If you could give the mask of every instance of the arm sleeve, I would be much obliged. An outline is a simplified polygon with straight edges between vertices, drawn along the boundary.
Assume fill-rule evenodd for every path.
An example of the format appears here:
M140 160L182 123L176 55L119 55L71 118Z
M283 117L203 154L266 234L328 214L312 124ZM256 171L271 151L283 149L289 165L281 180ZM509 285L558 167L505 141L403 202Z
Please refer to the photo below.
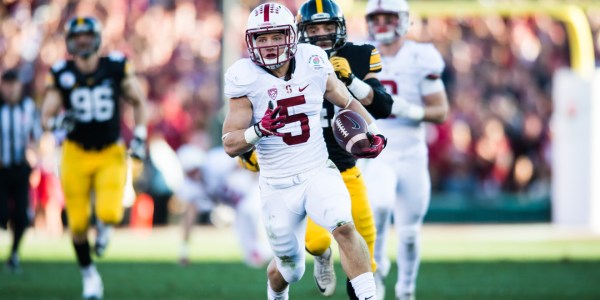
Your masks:
M393 102L392 96L388 94L383 86L379 80L375 78L370 78L363 81L373 88L374 95L373 102L369 105L365 106L368 112L376 119L381 119L389 117L391 114Z
M369 63L369 72L376 73L377 73L381 72L382 68L382 64L381 57L377 49L373 46L369 45L371 49L371 53Z

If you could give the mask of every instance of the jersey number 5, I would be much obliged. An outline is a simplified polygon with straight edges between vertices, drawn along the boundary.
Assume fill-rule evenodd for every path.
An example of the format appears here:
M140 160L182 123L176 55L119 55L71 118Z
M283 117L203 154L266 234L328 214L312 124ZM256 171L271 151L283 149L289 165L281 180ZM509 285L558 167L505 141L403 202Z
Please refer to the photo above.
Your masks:
M293 97L279 100L278 99L277 104L282 107L279 116L286 116L285 124L289 124L295 122L300 122L301 134L295 136L290 133L285 133L283 137L283 141L288 145L294 145L303 143L309 140L310 134L309 120L307 115L304 113L289 115L288 108L307 103L303 95Z
M89 122L95 120L101 122L110 120L113 116L115 103L113 100L113 92L110 87L102 86L98 86L93 88L83 87L73 90L70 97L71 104L76 114L77 118L80 122Z

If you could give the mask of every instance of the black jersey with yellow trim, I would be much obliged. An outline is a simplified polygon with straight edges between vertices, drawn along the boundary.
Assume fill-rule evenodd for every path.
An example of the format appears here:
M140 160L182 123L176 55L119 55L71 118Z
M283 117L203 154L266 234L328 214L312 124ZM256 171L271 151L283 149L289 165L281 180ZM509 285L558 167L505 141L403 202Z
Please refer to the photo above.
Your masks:
M67 138L79 144L86 149L100 149L117 141L120 136L120 106L119 100L122 94L121 85L128 71L128 65L126 57L119 53L112 53L107 56L100 57L97 69L90 73L82 73L76 66L74 60L69 60L58 62L52 67L49 85L59 90L61 94L64 108L74 113L76 120L74 129L68 133Z
M338 50L334 55L346 58L349 63L353 74L362 81L368 73L379 73L382 69L381 56L374 46L367 44L363 44L359 45L348 42L346 45ZM323 101L322 119L323 133L330 159L331 159L341 172L353 167L356 165L356 159L349 153L338 145L335 139L331 125L334 116L338 109L333 104L328 101ZM368 110L377 108L369 104Z

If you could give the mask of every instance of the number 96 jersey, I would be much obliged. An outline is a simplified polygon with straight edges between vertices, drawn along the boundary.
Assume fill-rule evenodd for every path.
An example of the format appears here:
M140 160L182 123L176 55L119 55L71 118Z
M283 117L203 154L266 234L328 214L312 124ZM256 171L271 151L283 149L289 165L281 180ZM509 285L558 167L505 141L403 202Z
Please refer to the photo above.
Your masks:
M229 68L225 75L225 83L224 94L233 101L241 101L240 97L247 96L253 107L253 124L261 119L268 107L268 103L272 102L274 107L281 106L280 116L286 116L285 126L277 131L283 133L283 137L272 136L263 138L256 144L261 176L267 177L287 177L325 166L328 158L322 131L320 118L328 75L334 72L325 52L321 48L307 44L298 44L296 55L290 62L291 78L287 81L274 76L248 59L239 60Z
M100 58L96 71L86 74L79 71L73 60L61 61L55 64L51 69L51 73L49 77L49 86L56 88L60 91L65 109L74 113L76 122L73 130L68 134L67 138L79 144L85 149L92 149L99 150L117 141L120 135L120 122L119 99L121 95L121 84L128 71L127 61L124 55L114 52L108 56Z

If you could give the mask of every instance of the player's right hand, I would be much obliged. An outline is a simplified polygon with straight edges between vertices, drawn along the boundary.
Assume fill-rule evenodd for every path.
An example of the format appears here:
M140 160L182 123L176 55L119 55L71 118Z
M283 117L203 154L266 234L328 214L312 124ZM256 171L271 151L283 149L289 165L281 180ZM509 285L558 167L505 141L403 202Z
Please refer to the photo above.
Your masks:
M259 137L273 136L281 136L285 135L276 131L284 126L285 126L285 122L286 116L278 116L281 109L281 105L274 108L272 102L269 102L268 107L260 121L254 124L254 129L256 133Z
M343 82L344 82L346 86L350 85L355 77L348 62L346 58L337 56L330 57L330 61L333 67L337 77Z
M68 110L60 114L55 117L50 119L47 127L51 130L63 130L69 133L74 129L76 121L76 114L72 111Z
M387 139L381 134L375 135L367 131L367 136L370 141L370 147L368 148L361 149L361 153L353 155L356 157L359 158L376 158L383 150L387 144Z

